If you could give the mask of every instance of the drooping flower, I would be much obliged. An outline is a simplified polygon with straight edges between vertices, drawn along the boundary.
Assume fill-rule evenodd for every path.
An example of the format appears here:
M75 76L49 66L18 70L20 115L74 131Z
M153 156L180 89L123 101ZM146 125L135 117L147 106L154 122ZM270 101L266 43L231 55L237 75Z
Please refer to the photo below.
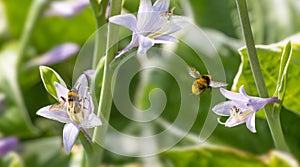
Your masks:
M5 155L9 152L13 150L18 146L19 142L17 138L15 137L6 137L8 138L4 138L0 139L0 157L4 156Z
M121 51L119 53L115 58L119 57L123 54L127 52L134 47L138 46L137 54L145 54L149 48L151 48L154 44L169 43L175 43L179 41L176 38L169 35L180 30L186 21L182 17L173 15L173 9L169 10L169 6L170 0L157 0L152 7L151 0L140 0L139 11L138 9L137 17L132 14L125 14L114 16L109 18L109 22L123 26L127 28L133 32L131 42Z
M78 79L73 88L69 90L60 84L56 82L54 83L56 90L57 97L60 99L59 103L47 106L42 108L37 111L37 115L38 115L64 123L66 123L63 130L63 140L64 148L67 154L70 153L72 147L77 137L80 130L82 131L89 140L92 140L87 129L102 125L101 121L94 113L94 107L92 99L87 89L88 87L88 81L85 75L83 73Z
M38 57L28 62L27 65L29 67L34 66L47 65L51 65L62 61L72 56L78 52L80 48L77 44L73 43L66 43L59 45L49 51Z
M69 1L65 0L66 1L54 1L50 3L50 9L49 9L45 12L45 16L62 16L68 18L73 16L81 11L86 7L89 5L89 0L73 0Z
M240 86L239 93L232 92L227 90L223 88L220 88L221 94L231 101L228 101L222 102L213 107L212 111L221 116L229 116L225 123L221 123L223 124L227 127L231 127L246 123L247 128L252 132L254 133L256 132L255 125L255 113L261 109L267 104L270 103L279 102L279 101L278 97L264 98L249 96L245 93L244 86Z

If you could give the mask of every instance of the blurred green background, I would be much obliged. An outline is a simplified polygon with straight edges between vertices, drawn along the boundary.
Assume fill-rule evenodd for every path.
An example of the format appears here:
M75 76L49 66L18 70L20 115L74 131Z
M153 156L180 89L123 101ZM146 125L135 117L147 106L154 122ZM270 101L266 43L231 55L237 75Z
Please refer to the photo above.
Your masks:
M20 64L16 64L15 57L18 53L18 48L32 0L0 0L0 93L5 94L5 108L0 114L0 137L15 136L20 140L20 145L15 151L8 154L0 159L0 166L7 166L11 165L36 167L45 166L80 166L82 147L78 144L70 155L66 155L62 148L62 132L63 124L54 121L39 117L35 114L38 109L56 101L46 92L40 78L38 66L27 68L26 63L56 46L65 42L74 42L82 47L96 29L96 23L91 6L71 18L65 18L57 16L47 17L40 16L35 24L28 44L24 52L25 58ZM136 158L121 156L105 150L103 165L130 166L252 166L289 166L291 161L283 158L280 152L276 152L266 120L261 116L256 119L257 134L250 133L244 124L230 129L219 124L208 140L206 144L202 145L185 137L172 149L157 155L145 158ZM217 50L223 64L229 88L232 84L241 62L241 57L237 50L244 45L235 1L205 0L171 0L170 7L176 6L174 14L190 17L205 33ZM263 0L259 1L248 1L250 17L256 44L267 45L281 41L299 32L300 22L300 1L294 0ZM161 118L171 123L175 119L180 107L180 91L177 83L171 75L161 70L150 70L150 71L136 75L130 83L130 97L137 106L143 109L149 107L148 93L154 88L159 88L164 91L168 99ZM292 156L296 159L300 160L300 135L299 131L300 123L299 111L288 108L281 112L281 120L284 134L287 142L291 149ZM202 73L207 73L205 65L196 53L188 46L180 41L174 50L188 65L196 68ZM208 91L196 98L200 98L200 106L197 118L190 132L190 136L198 136L209 111L211 93ZM72 77L77 55L51 66L68 83L72 86ZM131 125L130 121L121 117L117 109L113 106L110 124L120 131L126 130L126 125ZM123 12L136 13L139 1L135 0L123 0ZM299 76L299 64L295 63L299 60L300 42L293 44L295 51L295 61L293 69L295 77ZM298 91L297 78L293 78L292 84L288 85L289 89ZM129 37L119 42L119 51L129 43L131 38ZM299 108L299 93L290 99L298 99L292 104ZM208 56L204 46L197 46L204 56ZM160 131L162 127L156 125L150 128ZM266 63L276 67L280 65L270 61ZM127 33L128 29L120 28L121 33ZM188 75L187 71L182 71L180 75ZM50 0L44 7L46 10L49 6ZM146 82L142 82L142 78L147 78ZM248 92L253 96L256 92Z

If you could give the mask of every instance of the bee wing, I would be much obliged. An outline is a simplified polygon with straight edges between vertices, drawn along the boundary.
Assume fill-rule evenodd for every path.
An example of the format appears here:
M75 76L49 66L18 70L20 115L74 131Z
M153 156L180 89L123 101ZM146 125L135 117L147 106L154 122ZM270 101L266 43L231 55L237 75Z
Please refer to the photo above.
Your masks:
M189 75L193 77L194 78L199 78L201 76L199 72L199 70L198 72L195 68L191 67L188 67Z
M209 86L214 88L225 87L229 84L222 82L210 81L210 85Z
M51 111L60 111L64 109L65 101L61 101L61 102L56 103L52 105L49 109Z

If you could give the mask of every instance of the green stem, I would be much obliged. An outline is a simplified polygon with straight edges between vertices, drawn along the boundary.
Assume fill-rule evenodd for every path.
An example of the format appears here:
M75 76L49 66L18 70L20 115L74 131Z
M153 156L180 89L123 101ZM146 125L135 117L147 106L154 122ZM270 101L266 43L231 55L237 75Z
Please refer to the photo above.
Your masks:
M250 23L248 13L247 5L246 0L236 0L238 10L242 27L243 32L246 43L247 50L251 68L258 91L260 97L264 97L264 98L268 97L268 93L260 66L257 54L253 37ZM281 112L272 112L272 105L270 104L264 108L268 124L269 125L273 140L276 148L280 150L288 151L289 150L284 138L282 131L279 114Z
M25 54L24 53L30 39L30 37L32 33L32 31L41 12L43 8L47 1L45 0L34 0L29 10L29 12L26 19L25 26L24 26L20 41L20 46L18 55L17 66L20 70L20 66L22 62L24 59Z
M105 13L106 15L106 9L108 4L108 0L103 0L99 2L98 0L90 0L90 3L91 5L96 19L97 29L98 30L104 25L107 23ZM105 53L105 46L106 46L105 42L102 42L102 40L104 41L106 34L99 32L101 31L96 31L95 46L94 54L93 58L93 69L96 69L97 65L101 58Z
M110 115L112 102L112 98L111 83L113 74L113 70L110 66L111 61L113 60L118 50L118 47L117 42L119 38L119 29L117 25L111 24L109 22L108 29L108 35L106 47L106 54L104 66L104 71L101 91L99 104L97 114L99 118L100 116L103 123L103 125L95 128L93 136L93 141L96 141L96 143L104 143L101 141L104 141L108 126L109 119ZM121 5L122 1L120 0L113 0L115 1L111 1L110 8L110 16L116 15L120 14L121 10ZM103 151L103 149L97 153L99 159L102 159Z

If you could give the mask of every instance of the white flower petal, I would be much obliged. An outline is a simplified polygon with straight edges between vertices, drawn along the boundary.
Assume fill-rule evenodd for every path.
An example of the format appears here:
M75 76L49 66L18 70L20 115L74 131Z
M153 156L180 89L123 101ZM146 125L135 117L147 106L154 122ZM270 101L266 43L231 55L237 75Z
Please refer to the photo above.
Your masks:
M248 98L243 95L242 94L230 91L227 90L223 88L220 88L220 91L223 95L225 97L228 99L238 102L246 102L250 99Z
M36 114L46 118L58 121L64 123L70 123L71 121L67 113L68 112L60 111L51 111L49 110L51 106L51 105L44 107L38 110Z
M232 117L229 117L225 123L225 127L233 127L241 124L245 122L245 120L238 121Z
M154 33L160 29L163 22L160 16L161 14L161 12L156 12L150 11L152 12L144 12L138 13L137 18L137 29L140 34L144 34L146 35L152 32Z
M233 101L224 101L226 102L222 102L213 107L212 110L214 112L218 115L223 116L230 116L230 111L232 107L236 105Z
M256 133L255 122L255 111L253 114L248 116L248 118L246 118L246 125L249 130L254 133Z
M154 38L153 42L158 44L163 43L177 43L178 42L177 38L173 37L174 36L165 35L163 36L159 36L161 37Z
M56 90L57 97L60 101L61 100L61 96L62 97L66 99L67 99L67 95L69 91L69 90L60 84L56 82L54 82L54 83Z
M170 0L158 0L154 3L153 7L153 11L162 11L160 12L167 11L168 10L170 2Z
M83 75L80 75L76 82L74 87L76 87L74 88L79 91L78 92L79 97L83 98L87 95L88 89L88 82L87 78L85 74L81 74Z
M152 40L153 39L147 38L149 37L145 37L141 35L137 38L139 38L139 43L138 54L141 55L145 54L149 48L151 48L154 44Z
M89 115L88 116L81 124L81 127L86 128L93 128L97 126L101 126L102 124L101 120L93 113L92 113Z
M152 5L151 0L140 0L139 8L138 13L146 12L151 11L152 11Z
M138 46L138 36L135 34L133 34L132 37L132 39L130 43L122 50L117 54L119 55L116 55L114 59L116 59L123 55L125 53L132 49L134 47Z
M63 140L64 148L67 154L69 154L72 148L77 137L79 132L79 128L72 123L69 123L65 125L63 131Z
M109 18L109 21L115 24L117 24L125 27L129 29L134 32L136 32L137 22L136 17L134 15L130 14L122 14L124 15L120 15L114 16Z

